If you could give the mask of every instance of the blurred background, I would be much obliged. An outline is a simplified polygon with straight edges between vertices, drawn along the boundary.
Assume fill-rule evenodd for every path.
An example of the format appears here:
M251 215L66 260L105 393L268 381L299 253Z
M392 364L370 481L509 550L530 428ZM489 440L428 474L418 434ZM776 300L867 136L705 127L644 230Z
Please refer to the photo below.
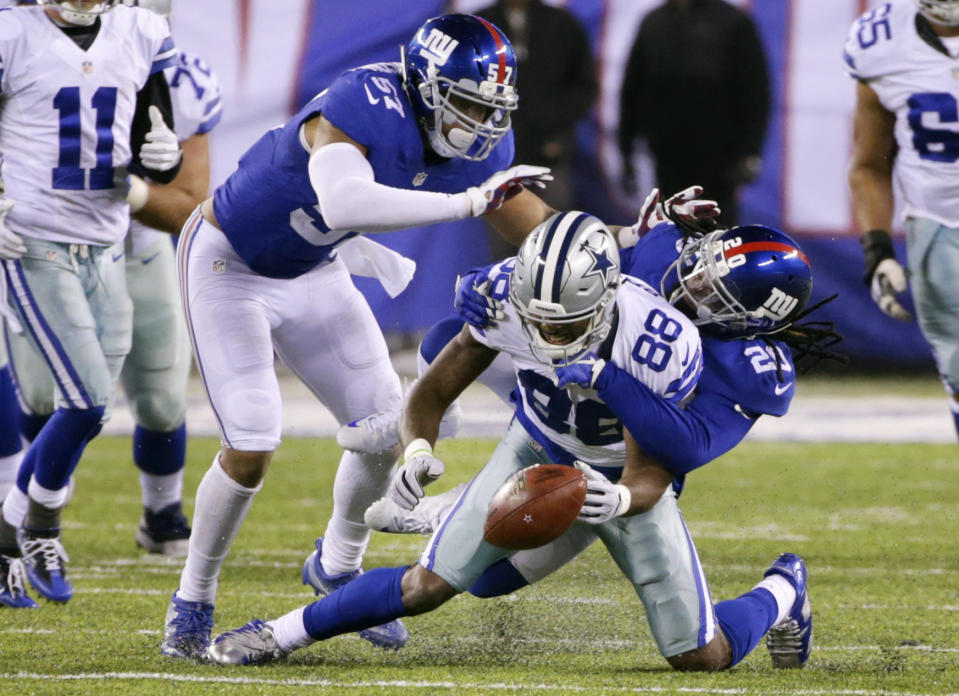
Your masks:
M760 90L742 113L731 120L729 103L718 103L706 79L682 81L669 94L647 89L636 109L668 106L686 121L699 124L712 140L734 140L744 129L760 130L758 152L735 178L739 222L773 225L795 236L812 260L815 282L813 301L838 292L839 297L816 316L834 321L845 336L842 350L852 358L847 370L933 372L933 359L915 323L904 324L885 317L871 301L863 281L863 259L853 225L846 175L852 137L853 81L844 73L842 46L853 19L876 3L868 0L730 0L730 4L750 15L768 75L768 105ZM179 46L202 57L216 70L223 84L224 120L212 133L213 186L225 180L242 154L264 131L282 122L344 70L369 62L399 60L399 49L426 18L449 11L491 13L492 0L174 0L173 35ZM643 18L664 0L568 0L543 2L573 17L588 47L588 55L575 57L575 30L571 39L558 30L537 31L543 22L500 27L520 46L520 112L536 114L536 123L552 123L562 132L571 118L568 137L560 132L555 143L522 143L534 137L517 127L518 149L522 155L536 144L544 158L566 173L553 195L553 204L589 211L610 223L633 223L640 204L656 179L656 170L642 135L636 133L631 154L624 158L620 135L620 97L629 58ZM425 328L451 313L452 287L458 272L490 262L499 252L480 220L377 236L377 239L418 261L414 283L401 296L391 301L374 281L356 279L395 348L411 347ZM695 39L672 47L679 58L690 58L689 66L708 62L708 47ZM522 51L549 57L525 66ZM700 127L690 127L682 135L694 143ZM624 171L635 170L634 186L624 185ZM573 87L551 88L560 78L578 83ZM897 235L899 258L904 259L901 236ZM721 121L728 132L709 130Z

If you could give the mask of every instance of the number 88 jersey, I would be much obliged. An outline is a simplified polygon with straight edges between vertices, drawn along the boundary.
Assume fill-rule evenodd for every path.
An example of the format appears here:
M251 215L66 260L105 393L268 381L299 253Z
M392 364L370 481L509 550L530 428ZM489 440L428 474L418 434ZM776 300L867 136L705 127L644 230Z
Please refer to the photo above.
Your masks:
M101 27L92 44L85 51L53 23L41 8L23 7L0 10L0 147L3 153L2 179L6 188L5 197L16 201L5 222L18 235L58 242L74 242L108 246L122 239L129 225L125 194L114 186L115 168L126 166L131 160L130 131L138 93L150 75L165 68L176 54L166 21L149 10L120 6L100 16Z
M936 48L931 28L923 17L919 18L914 0L894 0L877 6L859 17L852 25L844 49L847 72L874 90L884 108L895 115L895 137L898 148L894 166L894 177L902 192L904 215L929 218L950 227L959 227L959 165L959 61Z

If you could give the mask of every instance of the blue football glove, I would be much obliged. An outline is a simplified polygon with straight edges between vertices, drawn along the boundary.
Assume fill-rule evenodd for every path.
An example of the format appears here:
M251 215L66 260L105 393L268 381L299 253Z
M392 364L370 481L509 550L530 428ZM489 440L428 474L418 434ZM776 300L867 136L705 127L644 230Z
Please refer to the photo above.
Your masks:
M503 318L502 303L489 296L490 281L485 268L471 270L457 280L453 305L459 317L477 329L484 329L490 326L496 326L496 321Z
M586 389L593 389L607 362L590 351L572 361L558 365L555 370L558 387L562 388L574 385Z

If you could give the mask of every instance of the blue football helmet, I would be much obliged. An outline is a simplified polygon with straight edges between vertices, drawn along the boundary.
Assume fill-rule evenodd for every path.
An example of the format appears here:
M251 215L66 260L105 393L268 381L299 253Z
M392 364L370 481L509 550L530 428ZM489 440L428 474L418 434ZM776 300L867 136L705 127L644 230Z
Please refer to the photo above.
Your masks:
M959 26L959 0L916 0L919 12L929 20L947 26Z
M812 288L812 275L809 260L793 239L777 230L759 225L749 225L715 231L688 241L677 259L667 270L661 282L661 292L671 303L689 312L702 333L734 338L771 334L787 328L807 304Z
M403 79L419 121L425 129L432 149L440 156L484 160L510 129L510 113L517 108L516 77L516 62L511 43L498 28L484 19L467 14L449 14L430 19L419 29L403 53ZM444 134L444 123L448 129Z
M75 25L88 26L94 23L97 16L106 12L121 4L121 0L99 0L95 2L84 2L84 0L37 0L36 4L56 9L62 19L67 22Z

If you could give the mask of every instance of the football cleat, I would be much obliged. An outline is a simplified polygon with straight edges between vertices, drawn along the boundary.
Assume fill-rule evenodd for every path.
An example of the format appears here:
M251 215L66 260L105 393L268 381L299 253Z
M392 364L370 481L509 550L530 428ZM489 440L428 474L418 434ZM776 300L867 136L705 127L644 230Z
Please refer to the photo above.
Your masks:
M353 421L339 428L336 435L337 443L341 448L359 453L374 454L392 450L399 445L398 427L402 409L397 408L376 413L361 419ZM451 405L442 418L438 435L438 439L453 438L458 434L461 420L461 410L458 400Z
M135 536L136 545L150 553L176 557L182 557L187 554L191 529L181 507L181 502L176 502L156 512L145 509Z
M802 558L792 553L784 553L778 557L764 574L764 578L775 573L783 577L796 589L796 599L787 617L781 622L769 630L766 637L766 643L774 668L785 669L795 669L803 667L808 660L813 642L813 625L811 607L808 594L806 566Z
M37 603L26 593L26 573L21 559L0 554L0 606L24 609L37 608Z
M315 594L325 596L335 591L357 577L362 573L361 569L339 574L329 575L322 569L321 558L323 537L318 537L315 542L316 548L307 558L304 564L301 575L303 583L312 587ZM381 625L360 630L359 636L377 647L394 650L398 650L406 645L410 635L400 618Z
M164 636L160 651L164 656L199 660L204 659L209 644L213 623L214 604L189 601L179 598L174 591L165 617Z
M389 496L377 500L365 511L364 522L371 528L377 531L392 533L411 533L430 534L438 528L443 518L465 489L466 484L462 483L441 494L423 497L412 511L408 511L395 504Z
M252 665L270 662L284 656L287 652L280 648L271 627L261 619L256 619L236 629L225 632L217 637L207 649L207 659L217 663L227 665Z
M17 541L23 556L23 562L29 582L42 596L50 600L64 603L71 599L73 592L72 582L67 576L65 564L70 560L59 538L59 528L43 530L35 530L20 527L17 532Z

